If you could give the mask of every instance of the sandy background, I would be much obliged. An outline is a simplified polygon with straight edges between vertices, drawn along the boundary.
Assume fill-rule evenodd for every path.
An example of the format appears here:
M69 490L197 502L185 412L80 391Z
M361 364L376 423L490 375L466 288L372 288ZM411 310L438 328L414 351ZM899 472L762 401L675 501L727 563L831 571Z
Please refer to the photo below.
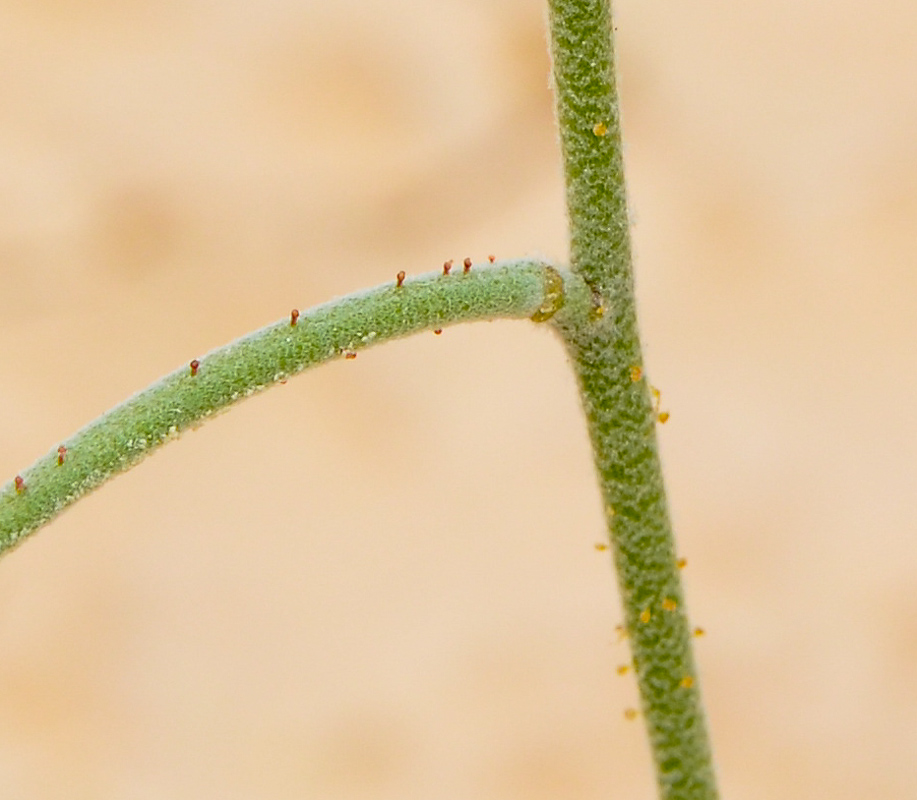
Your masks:
M594 550L603 528L577 401L558 342L525 324L496 323L396 343L299 378L214 421L87 499L0 564L0 793L4 798L531 800L654 797L642 729L621 715L634 701L633 679L614 675L628 653L612 631L621 614L606 554ZM917 10L912 2L625 2L617 5L625 130L646 365L672 417L660 434L693 620L709 631L697 646L725 798L917 798L917 527L914 514L917 402ZM540 2L465 0L154 2L150 0L0 0L0 474L4 481L103 410L198 354L299 308L453 258L565 253L565 225Z

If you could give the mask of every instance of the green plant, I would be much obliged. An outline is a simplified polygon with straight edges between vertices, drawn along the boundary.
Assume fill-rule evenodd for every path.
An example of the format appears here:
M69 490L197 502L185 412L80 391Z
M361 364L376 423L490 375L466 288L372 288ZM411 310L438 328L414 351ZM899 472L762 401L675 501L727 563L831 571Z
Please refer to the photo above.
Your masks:
M553 326L567 347L580 385L625 606L625 618L656 766L660 795L666 798L713 798L716 794L705 726L655 440L658 416L643 369L634 302L618 107L615 93L609 5L601 0L553 0L550 11L558 116L566 175L571 247L569 270L533 259L502 262L486 268L446 263L441 273L411 279L401 273L388 285L292 316L190 363L99 419L9 482L0 493L0 547L6 551L87 492L132 465L161 444L228 405L321 361L352 356L363 348L410 333L478 319L527 318Z

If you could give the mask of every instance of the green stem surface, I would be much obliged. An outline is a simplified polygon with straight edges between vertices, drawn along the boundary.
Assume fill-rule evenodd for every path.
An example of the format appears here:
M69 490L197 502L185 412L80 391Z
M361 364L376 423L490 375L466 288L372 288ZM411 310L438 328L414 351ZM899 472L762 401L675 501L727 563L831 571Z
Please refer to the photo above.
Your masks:
M656 418L643 365L637 323L611 28L609 0L550 0L553 70L566 183L571 245L571 270L582 277L592 293L592 308L556 320L578 376L602 491L610 539L622 595L633 660L654 759L660 796L666 800L712 800L717 797L711 751L699 688L656 441Z
M541 261L525 259L479 268L407 278L325 304L287 318L192 361L98 418L38 461L0 489L0 555L61 513L65 508L118 473L127 470L158 447L226 407L310 367L333 359L351 357L367 347L424 330L436 330L456 323L504 318L530 318L538 322L550 319L563 303L565 283L582 283Z

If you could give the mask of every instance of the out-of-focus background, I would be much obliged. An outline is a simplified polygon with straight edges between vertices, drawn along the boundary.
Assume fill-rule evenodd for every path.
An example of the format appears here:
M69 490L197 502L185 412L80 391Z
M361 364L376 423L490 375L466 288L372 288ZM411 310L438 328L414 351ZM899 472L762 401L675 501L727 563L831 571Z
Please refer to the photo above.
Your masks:
M388 345L295 379L211 422L90 497L0 563L0 795L11 798L322 798L450 800L649 799L655 795L641 723L622 717L636 702L632 677L614 674L629 655L613 631L620 615L602 524L577 398L558 342L526 323L492 323ZM912 2L621 2L616 15L628 171L647 371L672 419L659 431L693 621L708 630L697 646L724 795L732 798L917 797L917 513L914 508L917 455L917 10ZM562 186L549 89L542 3L516 0L427 0L156 2L152 0L0 0L0 476L5 480L104 410L182 363L249 330L328 298L467 256L566 255Z

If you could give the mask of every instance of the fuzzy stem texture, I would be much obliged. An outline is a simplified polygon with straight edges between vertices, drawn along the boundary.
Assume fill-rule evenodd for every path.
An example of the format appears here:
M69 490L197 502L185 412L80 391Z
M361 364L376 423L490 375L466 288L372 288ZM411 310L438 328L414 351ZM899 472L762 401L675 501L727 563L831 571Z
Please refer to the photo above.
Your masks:
M543 262L527 258L486 267L405 278L402 272L395 282L336 300L291 316L196 359L104 414L0 488L0 555L61 513L65 508L118 473L127 470L158 447L226 407L310 367L333 359L353 357L364 348L421 331L440 329L456 323L504 318L530 318L539 323L551 319L563 304L566 290L573 286L583 295L582 281Z
M556 320L578 377L601 486L610 539L622 595L634 666L655 764L660 796L666 800L712 800L717 797L711 751L699 688L656 441L656 418L643 365L637 324L611 29L611 12L608 0L550 0L553 73L566 181L572 271L582 277L592 293L592 308Z

